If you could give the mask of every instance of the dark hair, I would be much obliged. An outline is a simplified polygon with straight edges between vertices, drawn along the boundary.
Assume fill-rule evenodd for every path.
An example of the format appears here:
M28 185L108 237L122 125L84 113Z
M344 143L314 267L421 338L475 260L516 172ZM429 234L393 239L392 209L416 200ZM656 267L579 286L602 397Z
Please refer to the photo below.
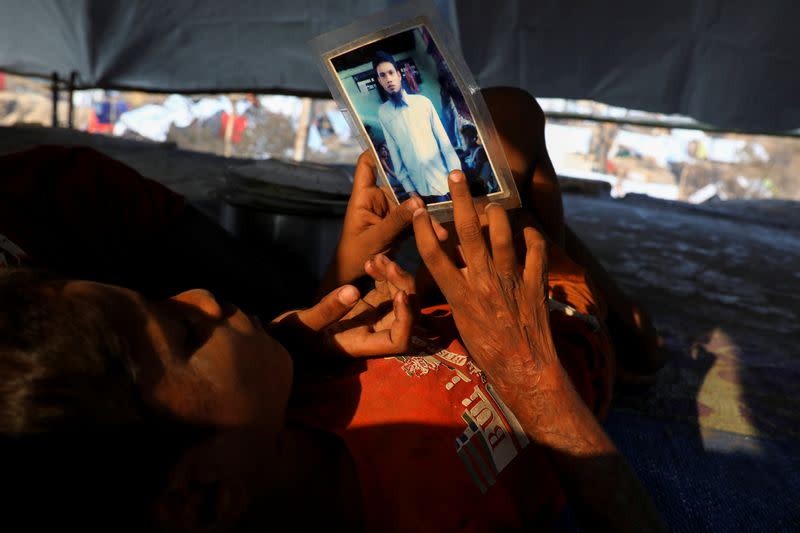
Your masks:
M373 70L377 70L378 65L387 62L391 63L397 72L400 72L400 70L397 63L392 55L380 50L375 53L372 63Z
M128 342L101 307L85 298L63 294L66 280L45 272L26 269L0 269L0 471L4 472L0 488L5 508L29 524L65 524L73 521L82 529L142 529L150 526L150 505L163 487L166 473L188 441L186 428L155 414L140 398Z
M25 434L54 431L66 428L128 424L143 421L146 413L135 382L129 347L103 309L89 301L75 297L66 297L62 290L67 281L44 272L21 269L12 269L0 272L0 401L0 434Z
M461 133L465 135L469 134L474 137L477 138L477 130L475 126L470 124L466 124L461 127Z

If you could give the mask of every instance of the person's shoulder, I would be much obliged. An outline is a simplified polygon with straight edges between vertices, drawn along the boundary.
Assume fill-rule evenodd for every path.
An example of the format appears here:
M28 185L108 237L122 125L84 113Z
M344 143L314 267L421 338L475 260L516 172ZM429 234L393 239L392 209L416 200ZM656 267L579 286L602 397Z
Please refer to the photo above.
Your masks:
M427 106L432 106L431 100L425 96L420 94L406 94L406 98L409 103L419 103L423 104Z

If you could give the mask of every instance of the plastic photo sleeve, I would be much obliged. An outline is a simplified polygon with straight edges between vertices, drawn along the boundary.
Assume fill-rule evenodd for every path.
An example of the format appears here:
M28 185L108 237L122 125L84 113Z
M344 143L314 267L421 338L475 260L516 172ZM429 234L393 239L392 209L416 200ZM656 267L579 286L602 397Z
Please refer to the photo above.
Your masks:
M432 217L440 221L452 220L452 208L447 179L450 170L463 170L479 210L489 202L496 202L509 209L520 207L520 200L513 178L489 114L478 88L446 29L433 11L411 4L359 20L348 26L320 36L311 41L310 45L319 59L323 76L353 130L359 132L363 147L373 152L377 162L379 183L390 199L399 204L415 193L425 202Z

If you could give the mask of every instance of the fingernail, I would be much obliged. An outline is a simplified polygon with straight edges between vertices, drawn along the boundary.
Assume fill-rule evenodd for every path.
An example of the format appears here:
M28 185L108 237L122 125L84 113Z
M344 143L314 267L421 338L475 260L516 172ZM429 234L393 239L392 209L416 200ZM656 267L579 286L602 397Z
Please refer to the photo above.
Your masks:
M413 215L415 218L421 216L423 216L426 210L424 209L426 208L417 208L419 209L415 210Z
M341 303L348 306L354 304L358 299L359 295L358 291L355 287L351 286L345 286L338 292L337 297Z
M387 257L384 255L382 254L377 256L378 260L384 265L386 265L389 261Z
M449 174L449 176L450 180L455 183L458 183L463 181L463 173L460 171L454 171Z

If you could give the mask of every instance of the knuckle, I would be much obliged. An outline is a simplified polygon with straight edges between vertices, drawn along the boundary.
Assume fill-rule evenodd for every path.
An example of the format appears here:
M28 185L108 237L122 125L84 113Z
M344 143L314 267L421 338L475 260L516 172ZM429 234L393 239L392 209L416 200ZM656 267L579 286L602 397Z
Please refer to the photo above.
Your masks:
M390 215L389 215L394 223L399 226L405 226L408 222L412 220L412 214L408 208L404 206L398 206L391 211Z
M512 246L513 242L511 235L507 232L501 231L492 235L492 242L496 248L509 248Z
M424 247L420 247L419 252L420 256L423 261L429 268L432 267L438 266L441 260L441 251L433 246L426 246Z
M456 227L457 232L462 241L475 241L482 238L482 231L479 223L475 220L469 220L471 221L459 223Z
M545 241L541 233L532 227L529 226L524 229L524 235L526 242L529 247L545 247Z
M513 273L504 273L499 275L499 280L501 289L505 292L513 292L517 287L519 283L518 277Z

